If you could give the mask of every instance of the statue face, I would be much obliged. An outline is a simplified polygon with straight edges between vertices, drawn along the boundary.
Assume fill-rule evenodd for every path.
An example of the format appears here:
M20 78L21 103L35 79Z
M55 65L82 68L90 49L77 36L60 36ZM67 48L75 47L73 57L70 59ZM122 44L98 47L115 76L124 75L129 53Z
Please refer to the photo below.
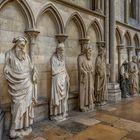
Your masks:
M19 41L17 44L18 48L23 51L24 51L26 43L24 42L26 41Z
M19 40L16 45L15 52L18 59L22 61L23 60L25 60L25 52L24 51L26 43L24 40Z
M58 59L63 60L64 58L64 49L62 48L57 48L57 51L56 51Z
M90 60L91 59L92 51L91 49L87 49L86 54L87 59Z

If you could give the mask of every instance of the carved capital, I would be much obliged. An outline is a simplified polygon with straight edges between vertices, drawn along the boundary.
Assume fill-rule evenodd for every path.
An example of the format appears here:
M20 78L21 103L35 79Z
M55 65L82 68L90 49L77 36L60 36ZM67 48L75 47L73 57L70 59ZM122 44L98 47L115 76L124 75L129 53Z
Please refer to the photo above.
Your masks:
M38 35L40 32L34 29L28 29L30 30L26 30L25 33L28 37L30 39L35 39Z
M79 39L80 46L81 45L88 44L89 43L89 39L87 38L83 38Z
M136 47L135 50L138 52L140 52L140 47Z
M124 44L120 44L117 46L118 50L119 51L120 51L124 49Z
M132 46L127 46L127 50L130 51L131 51L135 48Z
M59 43L65 42L66 38L67 40L68 35L64 34L59 34L55 35Z
M101 47L105 47L105 41L100 41L95 43L98 45L96 46Z

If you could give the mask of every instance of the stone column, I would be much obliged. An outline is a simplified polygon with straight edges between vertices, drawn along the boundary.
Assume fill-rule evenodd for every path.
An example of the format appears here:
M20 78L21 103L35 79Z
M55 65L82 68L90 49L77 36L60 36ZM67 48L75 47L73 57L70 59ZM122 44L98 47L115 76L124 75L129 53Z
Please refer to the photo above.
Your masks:
M110 70L110 83L108 85L108 100L111 102L116 102L121 100L121 93L119 83L117 83L116 78L116 73L115 58L116 49L115 42L115 23L116 25L115 20L115 1L113 0L109 0L109 54Z
M122 63L121 60L121 53L124 48L124 44L121 44L117 46L118 50L118 73L119 71Z
M115 55L116 51L115 44L115 1L113 0L109 0L110 8L109 15L110 13L109 18L110 18L109 21L109 36L110 34L109 39L109 45L110 51L109 49L110 53L110 56L109 54L110 58L111 70L110 69L111 73L111 77L110 78L111 82L114 82L112 83L116 82L115 71L116 67L115 66Z
M134 47L130 46L127 46L128 59L129 63L131 61L132 55L131 57L131 52L132 52Z
M40 32L36 30L32 29L28 30L26 30L25 33L27 36L29 40L29 55L32 61L34 60L34 48L36 45L36 38Z
M105 20L104 25L104 34L105 46L107 50L107 64L109 64L109 0L106 0L104 4Z

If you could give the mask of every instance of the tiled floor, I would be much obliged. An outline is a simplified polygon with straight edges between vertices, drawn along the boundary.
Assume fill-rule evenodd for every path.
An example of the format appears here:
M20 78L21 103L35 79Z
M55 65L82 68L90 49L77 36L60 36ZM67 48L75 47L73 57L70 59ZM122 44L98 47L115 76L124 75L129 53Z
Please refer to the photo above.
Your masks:
M19 140L140 140L140 97L138 96L139 97L135 97L123 100L120 102L116 104L109 104L101 108L97 108L96 111L92 112L84 113L76 111L71 112L68 119L65 121L57 123L47 120L37 123L33 126L33 132L28 136L21 139L16 139ZM7 137L5 137L4 140L11 140Z

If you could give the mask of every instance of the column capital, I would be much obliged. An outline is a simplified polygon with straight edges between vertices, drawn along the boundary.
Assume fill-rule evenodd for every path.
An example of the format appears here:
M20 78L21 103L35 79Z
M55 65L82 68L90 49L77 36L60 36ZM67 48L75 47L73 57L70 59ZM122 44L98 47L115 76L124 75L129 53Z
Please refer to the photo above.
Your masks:
M24 31L26 35L30 38L36 38L40 32L38 30L34 29L28 29L30 30L26 30Z
M55 35L59 43L65 42L66 38L67 40L68 35L64 34L59 34Z
M135 48L132 46L128 46L126 47L128 51L131 51Z
M139 52L140 52L140 47L136 47L135 50Z
M120 50L124 49L125 44L124 46L124 44L121 44L117 45L118 50Z
M102 47L105 48L106 46L105 45L105 41L98 41L100 42L96 42L96 43L98 47Z
M88 44L89 43L89 39L87 38L83 38L79 39L80 46L81 45Z

